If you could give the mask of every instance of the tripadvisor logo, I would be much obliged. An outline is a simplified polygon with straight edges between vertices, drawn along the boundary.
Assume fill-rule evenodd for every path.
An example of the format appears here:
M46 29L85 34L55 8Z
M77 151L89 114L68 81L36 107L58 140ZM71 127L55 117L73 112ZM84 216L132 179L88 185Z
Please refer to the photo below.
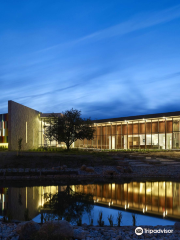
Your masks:
M139 227L138 226L135 230L136 235L142 235L143 233L143 228Z

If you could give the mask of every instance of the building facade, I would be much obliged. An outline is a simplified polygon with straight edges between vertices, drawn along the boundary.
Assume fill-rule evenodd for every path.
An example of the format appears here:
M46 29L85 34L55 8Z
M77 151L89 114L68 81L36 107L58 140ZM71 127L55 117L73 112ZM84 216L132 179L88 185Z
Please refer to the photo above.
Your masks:
M78 141L75 143L75 147L93 148L106 149L180 149L180 112L172 112L170 113L156 114L137 116L132 117L108 119L102 120L94 121L94 126L96 130L93 140L87 141L89 140Z
M72 147L85 148L112 149L180 149L180 112L169 112L171 113L166 113L126 117L107 119L93 121L93 127L96 129L93 140L82 140L84 141L77 140ZM45 128L49 123L49 114L40 112L22 105L13 101L8 101L8 114L0 114L0 146L8 146L8 150L17 150L18 146L18 139L22 138L22 150L34 149L43 146L65 146L63 143L51 142L45 139L44 134ZM60 113L56 114L60 116Z

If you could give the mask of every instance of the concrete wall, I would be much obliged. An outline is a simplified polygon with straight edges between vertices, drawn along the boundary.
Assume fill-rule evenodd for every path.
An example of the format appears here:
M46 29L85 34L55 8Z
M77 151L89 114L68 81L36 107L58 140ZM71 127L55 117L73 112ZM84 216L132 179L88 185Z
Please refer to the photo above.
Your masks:
M8 130L8 140L9 144L8 146L9 150L17 150L18 148L18 139L20 138L24 139L22 141L22 150L26 150L36 148L39 146L39 122L40 124L39 117L39 112L37 111L22 105L13 101L8 101L8 119L9 117L8 125L9 123Z

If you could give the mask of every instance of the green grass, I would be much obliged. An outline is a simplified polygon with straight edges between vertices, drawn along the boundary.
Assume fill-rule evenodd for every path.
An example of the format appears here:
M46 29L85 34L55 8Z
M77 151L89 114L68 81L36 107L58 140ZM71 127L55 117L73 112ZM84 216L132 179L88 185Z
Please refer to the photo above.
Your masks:
M88 147L87 149L73 148L68 151L67 150L67 149L62 148L50 147L46 148L40 147L41 148L34 149L30 149L29 152L38 152L55 153L60 153L64 155L98 155L96 156L105 155L109 152L110 153L145 153L162 152L169 152L172 150L156 149L114 149L116 150L104 149L95 151L93 150L89 151Z
M0 149L0 151L7 151L9 149L7 147L3 146L1 146Z

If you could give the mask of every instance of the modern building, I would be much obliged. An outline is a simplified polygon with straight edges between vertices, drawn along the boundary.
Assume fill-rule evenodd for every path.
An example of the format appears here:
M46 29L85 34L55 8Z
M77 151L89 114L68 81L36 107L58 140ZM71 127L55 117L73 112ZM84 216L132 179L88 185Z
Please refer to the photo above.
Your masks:
M85 148L112 149L180 149L180 111L174 112L155 114L125 117L107 119L92 121L96 130L93 140L85 140L81 141L79 140L74 143L74 147ZM22 150L34 149L43 146L51 145L52 146L62 146L64 143L52 142L48 142L44 137L44 127L48 125L49 113L42 113L22 105L13 101L8 101L8 113L0 115L0 146L8 146L9 150L16 150L18 147L18 139L22 138Z
M103 149L180 149L180 111L174 112L155 114L134 116L108 119L98 120L94 121L94 126L96 130L93 141L83 140L85 141L78 141L75 143L75 147L91 147Z

